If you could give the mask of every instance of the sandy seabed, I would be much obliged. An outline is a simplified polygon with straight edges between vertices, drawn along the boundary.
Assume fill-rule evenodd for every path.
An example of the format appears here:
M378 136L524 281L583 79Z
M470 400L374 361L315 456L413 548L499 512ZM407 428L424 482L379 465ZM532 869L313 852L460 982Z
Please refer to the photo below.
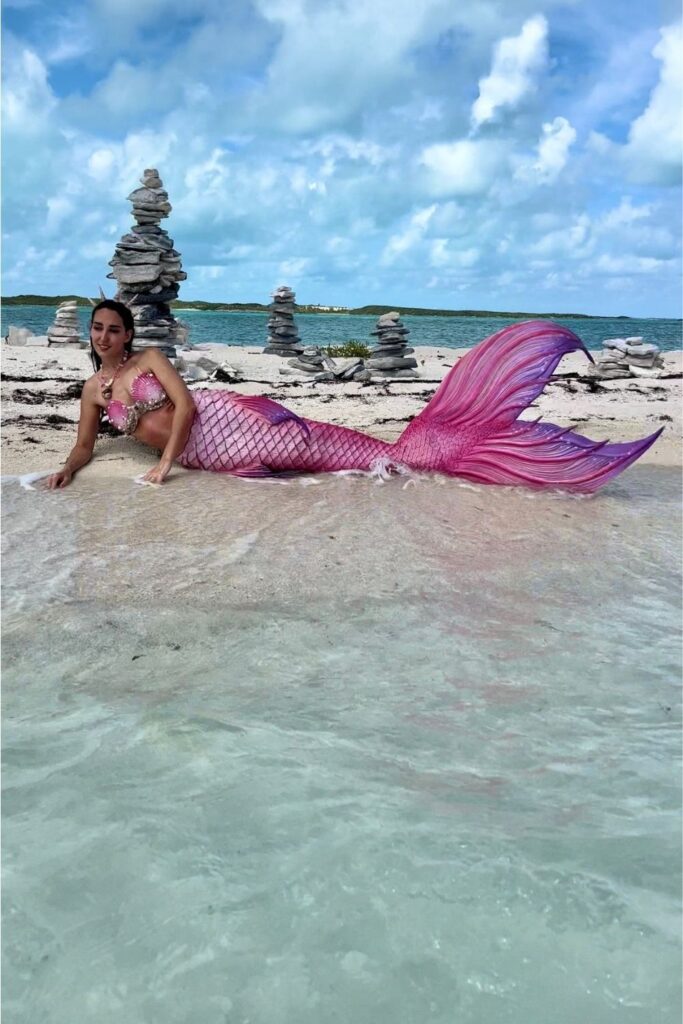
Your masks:
M425 406L450 367L469 350L417 347L418 381L387 381L365 385L356 382L320 383L288 367L286 359L265 354L259 349L215 344L194 352L231 366L240 382L233 384L197 383L189 388L227 388L244 394L264 394L306 417L355 428L387 440L395 440L407 424ZM664 426L666 431L641 461L653 465L681 467L682 353L663 353L665 367L662 377L597 380L586 375L589 364L583 352L565 356L545 391L523 416L569 426L594 439L620 441L636 439ZM59 469L75 441L79 413L78 386L93 372L87 351L62 347L13 347L2 345L2 474L12 475ZM156 463L158 454L129 438L103 436L98 440L93 461L80 473L135 476ZM187 472L179 467L173 473Z

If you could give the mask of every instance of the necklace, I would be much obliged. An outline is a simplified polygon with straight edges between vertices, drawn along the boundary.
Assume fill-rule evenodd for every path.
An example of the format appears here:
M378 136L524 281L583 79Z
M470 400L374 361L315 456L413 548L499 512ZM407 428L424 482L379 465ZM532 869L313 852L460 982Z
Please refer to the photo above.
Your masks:
M129 355L125 354L123 358L114 371L113 374L107 381L103 375L103 369L101 369L98 375L100 383L102 397L106 400L111 399L113 385L126 361Z

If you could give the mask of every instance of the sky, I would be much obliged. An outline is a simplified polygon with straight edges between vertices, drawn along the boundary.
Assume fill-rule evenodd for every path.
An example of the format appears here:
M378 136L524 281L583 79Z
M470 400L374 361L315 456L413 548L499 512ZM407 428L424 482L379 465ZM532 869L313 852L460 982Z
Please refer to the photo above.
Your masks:
M672 0L573 0L191 0L3 0L3 293L113 295L116 283L106 278L116 242L133 224L127 198L146 167L158 167L174 210L162 224L181 253L188 280L181 285L180 299L265 302L280 283L294 287L299 302L352 307L366 304L656 317L681 316L681 105L683 94L680 5Z

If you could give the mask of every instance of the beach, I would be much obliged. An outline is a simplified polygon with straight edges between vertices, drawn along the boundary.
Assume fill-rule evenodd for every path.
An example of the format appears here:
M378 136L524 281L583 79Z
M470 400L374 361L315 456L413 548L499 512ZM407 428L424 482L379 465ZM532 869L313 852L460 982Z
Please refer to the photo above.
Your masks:
M499 1020L540 1024L551 1017L558 1024L647 1024L680 1019L680 787L673 765L680 753L680 355L665 354L665 377L596 382L585 376L587 359L571 355L528 414L619 440L669 428L645 457L592 497L514 487L481 486L432 473L391 476L316 474L266 481L174 469L163 487L141 487L132 481L157 458L132 439L104 435L72 486L53 494L31 484L30 474L59 467L74 441L80 385L90 370L85 350L3 347L3 854L6 925L5 1013L11 1021L95 1019L319 1024L347 1018L365 1024ZM298 412L394 438L427 401L460 351L418 348L419 380L366 385L314 383L258 350L218 347L182 357L213 357L238 381L215 386L272 396Z
M447 372L468 350L427 347L416 348L419 378L415 381L385 380L378 384L313 382L307 374L289 369L286 359L263 354L261 349L219 345L205 345L181 355L188 363L205 356L234 370L235 384L202 382L189 387L230 388L243 394L264 394L304 416L362 430L386 440L395 440L412 417L423 408ZM549 385L523 418L538 418L563 426L573 425L579 432L597 440L627 441L642 437L664 426L664 433L639 464L681 467L682 353L665 352L662 377L597 380L588 376L589 361L583 353L573 353L563 359ZM3 345L2 394L3 411L2 468L3 475L26 474L60 467L74 442L79 412L78 387L92 372L88 352L72 347L16 347ZM156 463L156 454L130 438L105 436L98 439L93 461L81 471L82 476L115 475L135 476ZM186 472L177 466L173 474Z

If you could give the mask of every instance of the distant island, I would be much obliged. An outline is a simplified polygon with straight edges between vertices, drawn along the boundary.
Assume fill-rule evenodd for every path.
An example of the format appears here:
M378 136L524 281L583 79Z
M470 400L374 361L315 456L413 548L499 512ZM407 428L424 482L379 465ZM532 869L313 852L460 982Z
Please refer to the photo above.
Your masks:
M622 315L605 316L576 313L476 310L455 310L406 307L395 305L367 305L355 308L304 304L297 304L295 308L298 313L307 314L364 315L377 317L391 311L396 311L402 315L480 318L508 318L512 320L538 318L602 320L629 320L634 318ZM269 313L268 304L254 302L240 303L220 303L201 300L175 300L169 304L177 311L183 309L205 311ZM19 295L1 298L2 304L8 306L56 306L65 301L75 301L81 306L91 308L94 300L77 295L44 296L40 295Z

